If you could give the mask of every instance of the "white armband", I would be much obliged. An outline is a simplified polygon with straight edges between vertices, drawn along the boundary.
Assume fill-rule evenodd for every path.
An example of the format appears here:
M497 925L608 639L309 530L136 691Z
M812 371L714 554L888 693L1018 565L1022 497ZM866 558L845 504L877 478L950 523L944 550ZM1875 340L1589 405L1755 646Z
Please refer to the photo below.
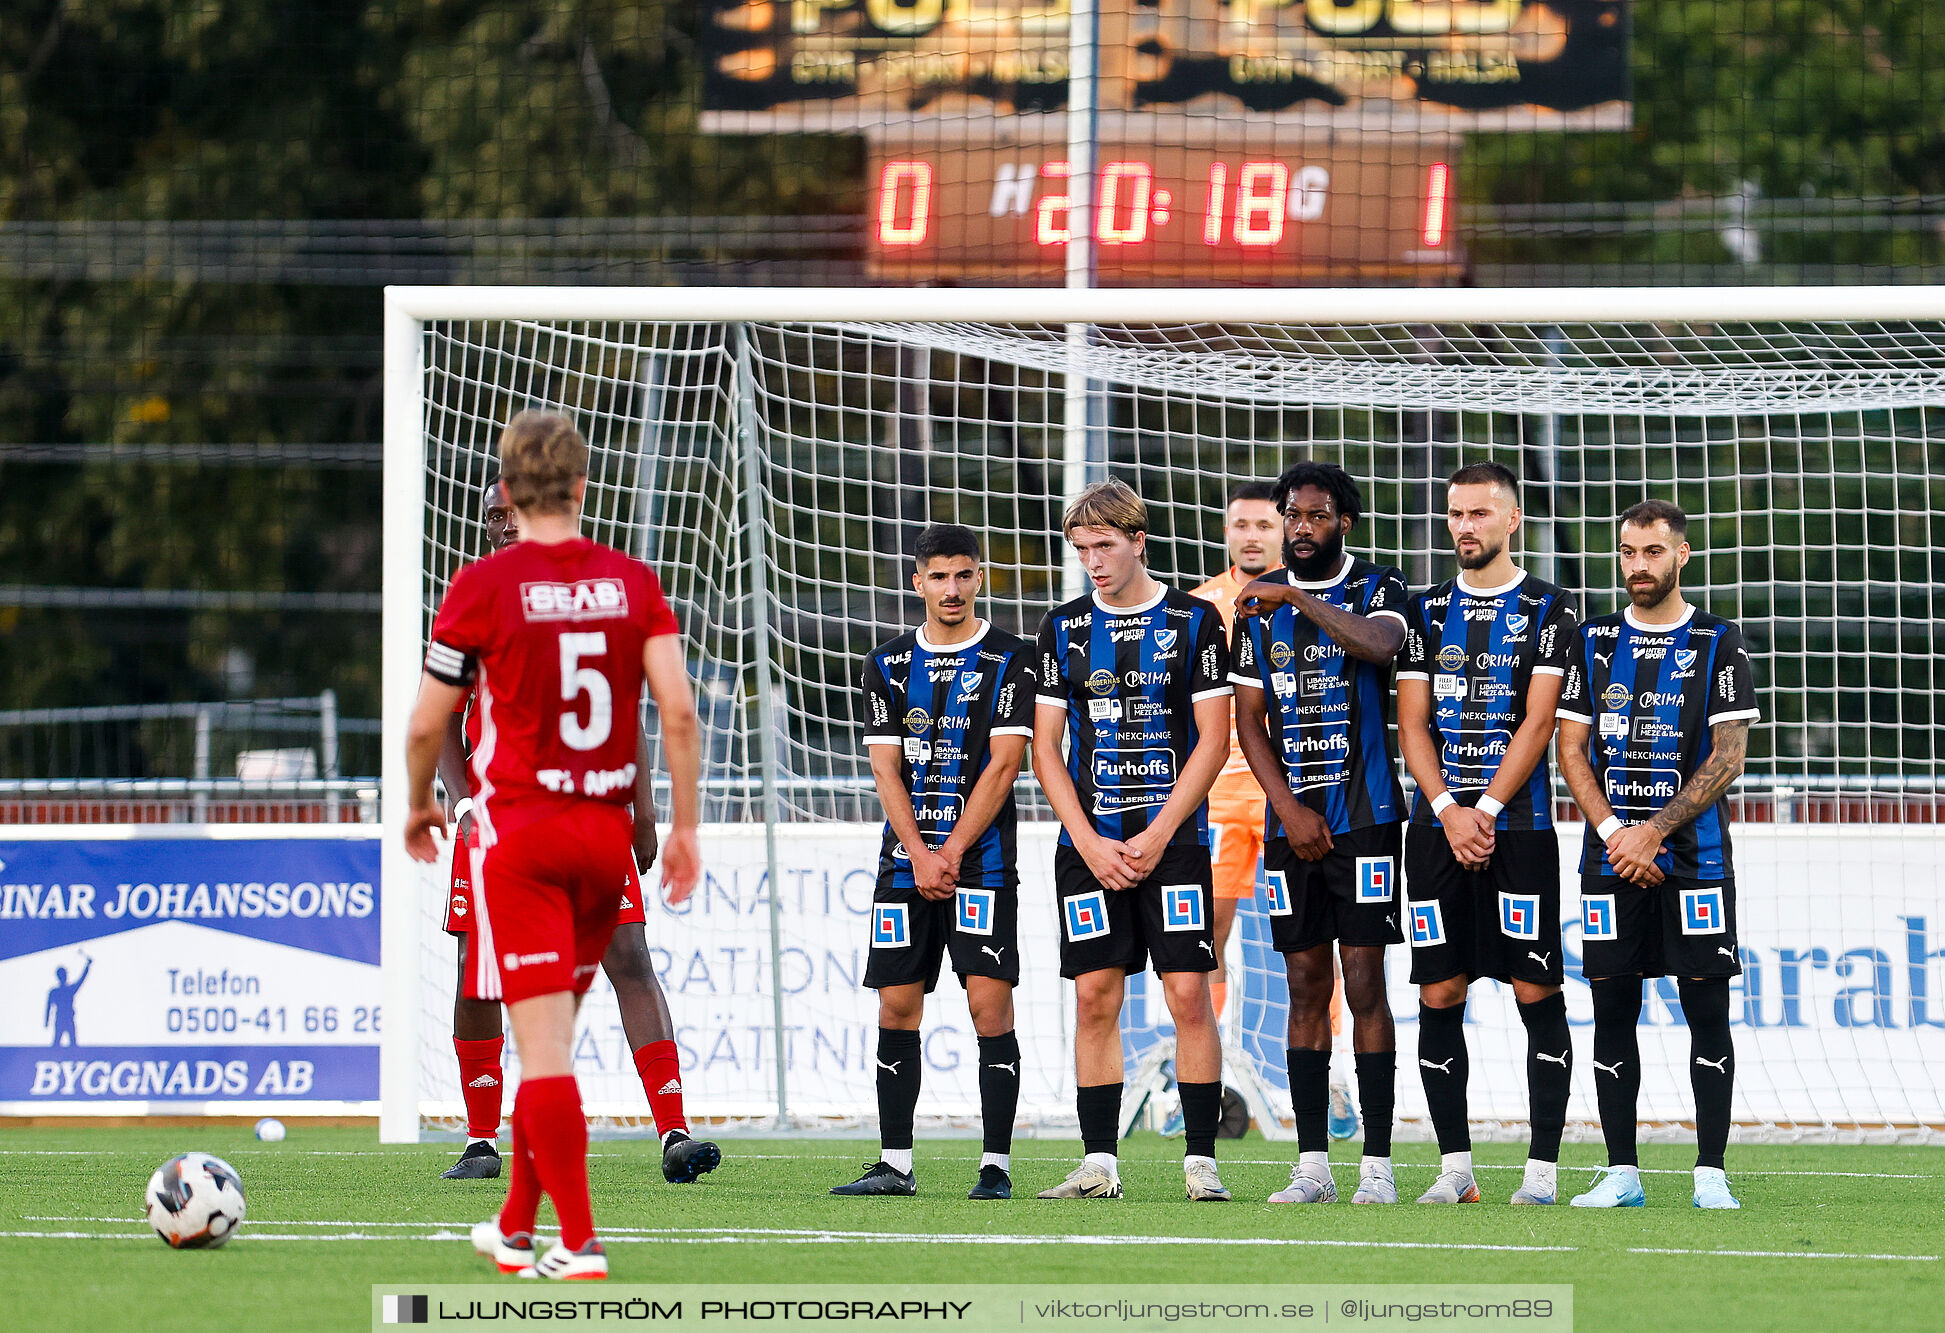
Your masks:
M456 822L470 814L474 805L473 799L469 797L463 797L453 805L452 819Z
M1504 809L1504 803L1488 795L1482 795L1474 808L1489 817L1496 818Z
M1447 790L1432 798L1430 804L1432 813L1436 817L1440 817L1446 809L1456 804L1456 800Z
M1598 826L1596 830L1599 839L1605 844L1618 830L1624 827L1623 821L1617 816L1611 815Z

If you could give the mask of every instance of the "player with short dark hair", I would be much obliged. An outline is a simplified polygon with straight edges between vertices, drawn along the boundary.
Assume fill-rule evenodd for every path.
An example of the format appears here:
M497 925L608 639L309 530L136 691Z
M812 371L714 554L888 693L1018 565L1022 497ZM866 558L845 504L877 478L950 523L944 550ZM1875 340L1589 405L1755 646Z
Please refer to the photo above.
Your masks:
M484 740L474 757L473 939L465 985L472 998L507 1003L524 1068L515 1106L508 1195L499 1215L473 1228L473 1244L503 1271L556 1279L605 1279L606 1255L594 1232L586 1175L587 1127L572 1065L575 1012L612 937L632 841L630 813L640 761L636 720L644 682L657 703L672 782L674 824L663 858L663 885L671 901L686 899L699 880L699 729L678 628L653 572L636 560L579 536L578 525L587 482L588 446L569 421L555 413L516 414L501 437L502 475L523 539L460 570L441 602L408 730L406 851L419 862L435 862L445 821L431 784L450 715L468 688L477 692ZM536 1255L532 1234L542 1193L553 1200L561 1234L545 1254Z
M1384 990L1384 949L1400 940L1397 874L1404 809L1388 727L1391 664L1404 638L1405 585L1398 570L1354 557L1343 546L1362 509L1356 483L1339 467L1305 460L1284 471L1275 485L1284 536L1282 569L1243 588L1233 648L1239 739L1270 804L1264 858L1274 947L1285 956L1290 995L1288 1069L1300 1153L1288 1186L1269 1197L1276 1203L1328 1203L1337 1197L1328 1159L1329 1012L1335 977L1330 946L1335 941L1353 1024L1353 1045L1365 1139L1355 1203L1395 1203L1396 1187L1390 1157L1395 1078L1395 1032Z
M634 857L626 869L614 936L601 963L615 991L623 1029L661 1139L663 1176L671 1183L692 1183L721 1163L719 1146L690 1136L672 1018L645 940L645 904L638 875L652 868L658 851L650 768L638 765L634 802ZM468 761L480 744L480 714L468 689L449 721L438 764L457 834L444 930L456 938L459 982L454 998L453 1039L466 1115L468 1143L457 1161L441 1175L449 1179L488 1179L500 1176L502 1164L496 1145L503 1101L503 1033L500 1003L470 998L466 986L472 907L470 849L478 846ZM482 487L483 523L489 552L504 549L519 540L518 522L498 476ZM649 753L645 730L639 740L639 753Z
M1016 815L1013 789L1032 729L1032 650L1025 641L975 616L975 603L984 581L977 537L961 525L934 525L919 534L912 584L925 603L924 623L871 651L862 670L867 745L885 824L871 919L870 952L863 984L879 991L879 1032L875 1058L882 1155L857 1181L831 1189L837 1195L914 1195L913 1126L921 1082L920 1021L947 951L965 990L977 1038L984 1149L972 1200L1011 1198L1010 1145L1020 1086L1020 1048L1014 1029L1013 989L1019 981Z
M1640 1065L1637 1029L1644 977L1674 975L1690 1039L1690 1071L1698 1146L1692 1202L1703 1209L1739 1209L1723 1168L1736 1060L1729 1020L1730 978L1742 974L1727 791L1744 766L1750 725L1759 716L1751 663L1740 628L1685 601L1679 577L1690 556L1683 511L1664 501L1649 501L1628 510L1619 529L1618 556L1629 603L1623 611L1588 621L1576 637L1559 701L1559 765L1588 828L1581 863L1583 967L1594 1001L1594 1084L1610 1162L1590 1190L1571 1201L1579 1207L1636 1207L1646 1202L1635 1152Z
M1464 1028L1468 986L1482 976L1511 985L1526 1032L1532 1144L1515 1204L1552 1204L1557 1198L1557 1160L1570 1088L1572 1045L1563 995L1558 848L1551 821L1548 759L1561 683L1578 623L1569 595L1519 568L1510 549L1522 521L1516 477L1500 463L1462 467L1448 481L1446 518L1459 566L1458 576L1411 599L1397 684L1399 744L1418 790L1406 836L1406 928L1411 945L1412 981L1420 986L1418 1064L1441 1153L1441 1171L1420 1203L1477 1202L1466 1104L1469 1067Z
M1094 590L1049 612L1040 629L1034 745L1035 771L1062 825L1055 865L1063 976L1075 981L1077 1107L1086 1158L1060 1185L1041 1193L1043 1198L1120 1198L1117 1152L1123 1072L1119 1019L1129 975L1153 960L1176 1031L1176 1066L1185 1134L1185 1187L1191 1201L1227 1201L1213 1156L1221 1102L1221 1050L1207 979L1215 964L1205 798L1227 755L1230 686L1220 617L1209 604L1156 581L1146 570L1147 513L1140 498L1122 481L1092 485L1068 503L1062 523Z

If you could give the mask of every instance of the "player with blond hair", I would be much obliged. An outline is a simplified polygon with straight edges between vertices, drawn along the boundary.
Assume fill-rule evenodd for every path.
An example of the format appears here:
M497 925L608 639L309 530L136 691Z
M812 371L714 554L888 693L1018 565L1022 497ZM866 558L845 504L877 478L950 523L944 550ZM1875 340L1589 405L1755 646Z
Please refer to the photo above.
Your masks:
M441 602L408 730L406 851L420 862L435 862L445 824L432 781L450 715L468 687L476 692L482 740L472 759L478 846L471 850L475 917L466 988L472 998L506 1002L524 1069L514 1108L508 1195L498 1215L474 1227L472 1242L504 1272L568 1280L606 1278L607 1256L594 1231L586 1168L587 1128L571 1059L576 1010L610 943L632 843L631 803L639 764L637 719L644 682L657 703L672 782L673 828L663 855L662 882L671 902L687 898L699 880L699 727L676 622L653 572L636 560L580 536L579 521L587 487L588 446L569 420L558 414L526 410L512 418L501 438L501 472L523 540L460 570ZM542 1193L554 1203L560 1237L537 1256L532 1234Z

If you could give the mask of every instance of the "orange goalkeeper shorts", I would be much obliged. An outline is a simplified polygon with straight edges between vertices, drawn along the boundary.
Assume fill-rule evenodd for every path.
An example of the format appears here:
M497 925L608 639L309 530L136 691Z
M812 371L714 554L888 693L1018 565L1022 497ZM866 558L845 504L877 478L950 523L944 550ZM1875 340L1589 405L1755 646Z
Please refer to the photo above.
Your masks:
M1247 779L1251 796L1225 794L1221 781L1209 798L1209 815L1212 846L1213 896L1218 899L1245 900L1255 897L1257 877L1264 845L1265 801L1252 779Z

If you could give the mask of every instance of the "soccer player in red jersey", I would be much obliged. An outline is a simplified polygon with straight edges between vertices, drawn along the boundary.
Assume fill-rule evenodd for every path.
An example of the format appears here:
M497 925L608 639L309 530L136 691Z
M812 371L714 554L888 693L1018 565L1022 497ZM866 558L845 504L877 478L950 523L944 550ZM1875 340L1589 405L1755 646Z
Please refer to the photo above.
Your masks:
M645 903L636 872L652 869L658 852L650 768L639 764L634 797L634 862L628 866L614 936L601 963L614 988L623 1029L663 1144L663 1176L671 1183L692 1183L721 1163L719 1146L690 1136L672 1018L648 950L645 929ZM473 792L466 759L480 744L480 716L469 689L449 721L438 765L460 846L454 855L444 931L456 938L459 975L454 1001L453 1038L465 1108L468 1141L458 1160L441 1175L449 1179L492 1179L501 1175L502 1163L495 1142L501 1117L503 1034L500 1004L467 997L465 983L472 915L470 848L477 845ZM482 489L483 524L489 551L499 551L519 540L518 521L497 476Z
M420 862L434 862L445 823L431 783L450 714L469 685L481 715L481 740L472 761L478 846L471 850L474 921L465 990L473 998L506 1002L524 1067L514 1109L508 1196L498 1216L474 1228L473 1243L505 1272L559 1279L605 1279L608 1262L593 1227L586 1172L587 1129L571 1062L575 1013L612 936L633 838L629 808L639 767L636 719L644 682L657 703L672 783L673 826L662 860L663 888L672 903L686 900L699 879L699 728L676 623L654 574L639 562L578 535L588 467L588 446L565 416L528 410L513 417L501 439L502 476L523 540L460 570L439 608L409 729L407 851ZM542 1192L554 1202L561 1234L544 1255L536 1255L532 1234Z

